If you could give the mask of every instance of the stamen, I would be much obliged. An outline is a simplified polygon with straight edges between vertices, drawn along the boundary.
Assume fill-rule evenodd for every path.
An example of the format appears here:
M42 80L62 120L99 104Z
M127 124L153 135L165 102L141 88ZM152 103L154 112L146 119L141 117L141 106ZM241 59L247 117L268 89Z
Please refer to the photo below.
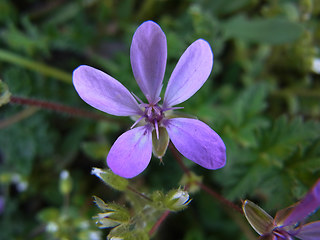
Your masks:
M134 124L130 127L130 129L134 128L144 117L145 116L141 116L138 120L136 120Z
M155 128L156 132L157 139L159 140L159 132L157 120L155 120L154 123Z
M131 93L136 99L140 104L145 105L146 105L141 99L132 92Z

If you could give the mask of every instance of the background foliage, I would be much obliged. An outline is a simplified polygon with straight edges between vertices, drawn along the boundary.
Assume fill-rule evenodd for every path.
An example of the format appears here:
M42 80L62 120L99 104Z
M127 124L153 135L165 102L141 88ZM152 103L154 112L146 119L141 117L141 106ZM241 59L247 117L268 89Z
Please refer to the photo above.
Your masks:
M165 84L179 58L188 45L199 38L206 39L212 47L215 57L214 67L211 75L203 88L192 98L184 104L184 110L209 124L223 139L227 147L227 164L225 168L215 171L204 170L186 159L185 163L198 175L203 176L203 182L230 200L240 205L242 199L250 198L272 214L300 199L320 175L320 110L319 106L320 90L320 76L312 66L315 58L319 58L320 28L320 0L214 0L194 0L180 1L158 0L107 0L37 1L0 0L0 76L2 80L0 88L1 104L8 100L5 83L12 95L55 102L94 111L79 98L71 83L71 72L81 64L91 65L112 75L135 93L140 92L133 78L129 58L129 49L133 32L144 21L150 19L158 22L166 34L168 43L168 63ZM105 159L108 149L118 136L133 124L130 119L105 117L116 121L107 121L87 119L28 106L9 103L0 107L0 197L5 200L4 211L0 213L0 239L105 239L108 230L99 230L92 219L98 210L93 204L92 195L97 195L106 201L125 203L124 197L101 183L98 179L90 175L91 167L106 167ZM187 210L170 215L153 239L182 239L186 240L219 239L254 239L250 229L243 216L223 207L203 191L192 195L193 200ZM145 172L132 180L132 184L146 192L157 189L167 191L178 186L183 174L169 150L163 159L164 165L154 158Z

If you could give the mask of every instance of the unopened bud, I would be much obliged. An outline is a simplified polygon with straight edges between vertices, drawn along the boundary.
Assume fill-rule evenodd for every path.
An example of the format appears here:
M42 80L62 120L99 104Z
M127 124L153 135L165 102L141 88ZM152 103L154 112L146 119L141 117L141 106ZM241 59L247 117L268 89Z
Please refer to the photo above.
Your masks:
M93 218L97 219L96 224L101 228L108 228L117 226L121 224L129 222L130 218L130 216L128 210L116 204L107 204L101 199L95 196L94 195L95 202L99 208L103 211L105 212L101 213L97 213L99 214Z
M191 193L195 193L199 191L200 190L199 183L203 182L202 181L202 176L199 176L195 174L192 172L188 173L190 174L184 174L182 178L179 183L180 184L183 186L187 186L188 188L188 192Z
M95 175L101 179L104 183L113 188L117 190L122 191L126 189L128 185L128 180L117 175L113 173L110 169L106 170L103 170L99 168L93 168L91 172L92 175Z
M72 188L72 178L71 180L70 175L68 171L67 170L63 170L60 174L60 192L64 195L69 194L71 192Z
M177 211L184 209L190 202L191 200L188 193L189 192L179 189L175 190L173 190L168 193L166 197L166 205L170 210Z

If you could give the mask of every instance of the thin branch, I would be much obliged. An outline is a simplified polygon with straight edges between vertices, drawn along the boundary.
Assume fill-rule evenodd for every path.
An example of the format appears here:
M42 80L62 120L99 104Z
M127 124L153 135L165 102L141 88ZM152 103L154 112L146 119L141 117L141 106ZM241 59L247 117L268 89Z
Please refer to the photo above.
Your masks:
M161 216L158 220L153 226L149 232L149 236L152 236L160 226L163 222L168 216L170 213L169 209L168 211L167 209Z
M205 191L214 198L221 202L223 204L229 207L230 207L240 213L243 214L242 210L239 206L228 200L221 195L216 192L202 183L198 181L196 183L201 189ZM179 165L185 173L189 176L191 175L191 172L183 162L181 156L175 148L171 142L169 146L169 147L173 154L175 158Z
M228 200L213 190L202 183L201 182L197 182L197 184L200 188L206 192L214 198L221 202L223 204L233 209L242 214L243 214L243 212L241 208L239 206Z
M40 109L36 108L38 107L29 107L21 111L14 115L0 121L0 129L5 128L22 120L31 116Z
M169 147L171 151L179 165L185 173L189 176L191 175L191 172L190 171L183 162L182 158L180 154L176 149L170 141Z
M58 112L62 112L73 116L87 118L96 120L100 120L120 124L122 122L117 119L108 118L100 114L85 110L78 108L72 107L58 103L51 102L42 100L26 98L23 97L11 96L10 101L11 103L16 104L26 105L39 107L39 108L51 110Z
M149 198L149 197L133 188L134 187L128 186L127 185L127 189L143 198L149 201L151 201L153 200Z

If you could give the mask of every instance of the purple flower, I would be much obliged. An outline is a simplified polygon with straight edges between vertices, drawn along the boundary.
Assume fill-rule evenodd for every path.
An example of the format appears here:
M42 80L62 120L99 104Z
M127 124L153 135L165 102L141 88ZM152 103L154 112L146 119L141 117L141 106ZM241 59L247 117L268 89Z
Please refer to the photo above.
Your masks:
M107 164L115 174L127 178L135 177L145 169L150 161L153 148L158 145L162 150L163 154L156 154L159 158L165 153L170 138L175 147L187 158L208 169L218 169L225 165L226 157L225 146L219 135L204 123L195 119L169 116L172 111L181 107L173 107L187 100L198 91L205 82L210 74L213 63L213 56L210 46L206 41L199 39L190 45L180 58L169 80L162 105L159 103L167 57L167 48L166 37L159 25L152 21L146 21L135 31L130 50L130 58L134 76L148 103L142 102L139 98L132 94L119 82L104 72L85 65L79 66L73 73L73 84L80 97L88 104L106 113L118 116L138 116L134 126L139 125L122 134L112 146L107 157Z
M274 219L262 209L253 203L247 200L243 204L243 210L247 219L251 225L261 237L258 239L265 240L292 240L296 237L303 240L320 240L320 221L317 221L306 224L304 224L307 217L320 207L320 178L313 187L301 201L285 209L278 211Z

